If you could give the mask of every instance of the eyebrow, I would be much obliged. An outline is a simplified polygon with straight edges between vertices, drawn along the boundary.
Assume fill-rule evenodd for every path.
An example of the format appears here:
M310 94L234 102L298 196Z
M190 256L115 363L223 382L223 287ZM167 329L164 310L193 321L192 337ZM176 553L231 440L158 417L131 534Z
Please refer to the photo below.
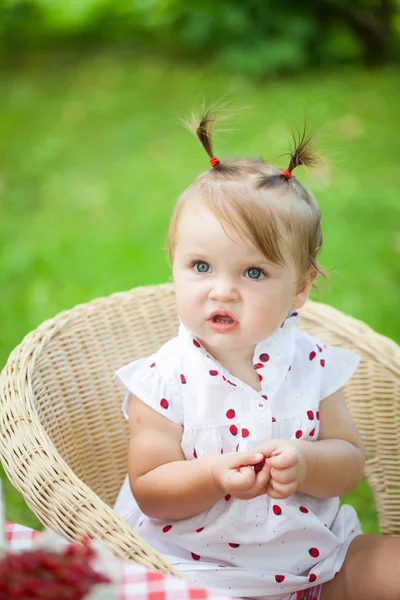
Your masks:
M254 255L247 258L247 257L239 260L238 262L248 265L255 264L264 264L273 265L274 263L266 258L265 256L261 255L256 256ZM210 258L207 252L201 251L203 252L195 252L187 253L182 257L185 259L194 257L204 259L209 259Z

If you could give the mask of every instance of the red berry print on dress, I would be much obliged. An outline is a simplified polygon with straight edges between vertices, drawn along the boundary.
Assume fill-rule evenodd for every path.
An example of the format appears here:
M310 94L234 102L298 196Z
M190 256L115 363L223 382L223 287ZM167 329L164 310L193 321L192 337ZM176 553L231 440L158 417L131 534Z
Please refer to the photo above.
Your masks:
M275 576L275 580L277 583L281 583L285 580L285 576L283 575L278 575L280 574L276 575Z
M199 557L201 556L194 553L191 553L192 559L197 561L200 560L201 557Z
M282 510L280 506L275 504L272 508L274 514L278 516L282 514Z
M319 410L317 410L316 413L316 419L319 420L320 418Z
M239 442L236 446L236 452L239 452Z
M169 407L169 403L167 399L163 398L162 398L160 402L160 406L164 409L168 409Z
M324 359L320 359L320 364L323 368L325 365L325 360Z
M255 370L259 369L264 368L265 365L262 363L257 363L255 364L254 365L254 369L257 369Z
M317 347L319 352L322 353L323 351L320 345L318 344L316 344Z
M211 376L216 376L218 375L218 371L216 370L210 370L209 373Z
M315 351L311 351L309 355L309 360L311 361L316 357L316 353Z
M297 430L295 434L296 438L299 439L303 436L303 434L302 430Z
M260 396L266 400L268 400L268 396L266 395L262 395Z
M226 417L229 419L233 419L236 415L236 413L234 409L228 409L228 411L226 413Z
M164 526L162 530L164 534L165 533L166 533L171 530L172 526L173 525L167 525L165 526Z
M274 417L272 417L272 422L275 423L276 422L276 418Z
M193 456L196 460L197 458L197 453L195 448L193 451Z
M225 501L227 501L227 502L231 499L231 495L229 494L228 493L225 497Z
M314 420L314 414L312 410L308 410L307 413L308 419L310 420Z
M201 346L199 342L195 339L193 339L193 344L198 348L202 347Z
M221 447L220 451L221 455L224 454L224 449Z
M227 380L227 383L231 385L236 387L236 384L229 380Z
M258 378L260 382L264 379L263 378L261 374L259 373L257 373Z
M240 544L236 543L229 543L229 546L232 548L239 548L240 546Z
M229 429L230 433L235 436L238 434L238 429L236 425L231 425Z
M300 506L299 509L302 513L306 514L310 511L304 506Z
M150 366L150 368L152 368L156 366L156 364L154 361Z
M309 576L309 582L312 583L316 581L317 577L318 576L314 573L311 573Z
M265 353L263 353L259 356L259 360L263 363L269 362L270 358L269 354Z
M315 428L314 428L310 431L309 436L312 437L315 435Z
M245 438L249 437L250 433L248 429L244 428L243 428L241 432L243 438Z
M320 553L318 549L314 547L313 547L308 550L308 551L311 557L316 558L318 558Z
M182 384L186 384L187 382L185 377L182 373L180 376L180 380Z
M204 529L204 527L200 527L202 528L198 528L196 531L196 533L199 533L203 531Z

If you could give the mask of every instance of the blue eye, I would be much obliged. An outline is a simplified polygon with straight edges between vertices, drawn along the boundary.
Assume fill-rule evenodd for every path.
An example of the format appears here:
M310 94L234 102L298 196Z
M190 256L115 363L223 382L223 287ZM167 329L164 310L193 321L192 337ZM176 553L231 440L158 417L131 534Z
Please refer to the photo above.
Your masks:
M199 273L207 273L211 271L211 267L210 266L207 262L203 261L196 261L193 266L196 272L197 271Z
M253 267L251 267L246 271L247 277L255 280L264 278L266 276L263 270L259 268Z

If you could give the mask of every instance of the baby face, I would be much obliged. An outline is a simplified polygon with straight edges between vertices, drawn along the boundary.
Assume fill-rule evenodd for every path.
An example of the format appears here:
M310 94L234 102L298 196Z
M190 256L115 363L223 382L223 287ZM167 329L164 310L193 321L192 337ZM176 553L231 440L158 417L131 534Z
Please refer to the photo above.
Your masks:
M178 223L175 253L173 263L173 273L178 313L184 324L202 343L207 350L217 357L221 357L224 352L237 351L244 355L252 356L255 345L272 334L282 323L290 308L299 308L306 300L311 284L303 286L299 291L298 276L293 259L287 254L284 265L277 265L268 261L258 248L231 228L225 230L216 216L200 203L189 210L184 210Z

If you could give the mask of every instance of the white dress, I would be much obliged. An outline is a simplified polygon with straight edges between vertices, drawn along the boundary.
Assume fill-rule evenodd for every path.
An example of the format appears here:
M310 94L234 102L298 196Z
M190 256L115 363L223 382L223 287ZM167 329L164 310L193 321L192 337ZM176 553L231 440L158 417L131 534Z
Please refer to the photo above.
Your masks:
M328 346L296 328L299 313L291 311L279 329L269 338L256 344L253 363L261 382L261 392L257 391L230 373L208 353L181 322L178 337L167 342L153 355L133 362L119 369L114 376L125 391L123 410L126 417L130 391L166 418L183 426L182 449L187 461L208 455L248 450L268 440L280 438L317 441L319 431L319 403L344 385L356 369L360 358L348 351ZM266 495L250 500L239 500L228 495L206 510L192 517L172 522L147 517L141 513L132 495L126 477L114 509L154 548L160 552L189 579L200 585L223 590L232 596L279 600L293 593L330 580L341 567L351 540L361 532L356 512L348 505L339 507L339 498L320 499L299 491L285 500L275 500Z

